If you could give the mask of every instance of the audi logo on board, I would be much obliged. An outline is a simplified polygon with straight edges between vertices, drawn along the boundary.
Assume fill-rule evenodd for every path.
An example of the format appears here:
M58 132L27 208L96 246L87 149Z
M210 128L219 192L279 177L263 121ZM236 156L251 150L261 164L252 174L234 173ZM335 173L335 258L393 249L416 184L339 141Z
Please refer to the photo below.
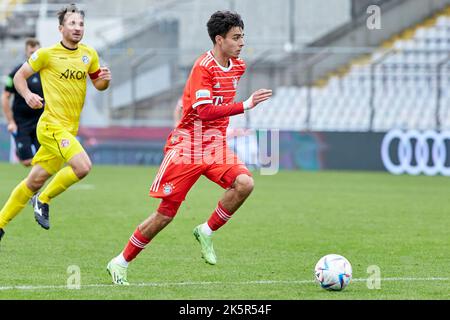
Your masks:
M432 130L423 131L411 130L407 131L395 129L387 133L383 139L381 149L381 155L384 166L390 173L398 175L403 174L417 175L422 174L432 176L440 174L446 176L450 176L450 162L447 161L447 146L450 146L450 131L444 131L440 132Z

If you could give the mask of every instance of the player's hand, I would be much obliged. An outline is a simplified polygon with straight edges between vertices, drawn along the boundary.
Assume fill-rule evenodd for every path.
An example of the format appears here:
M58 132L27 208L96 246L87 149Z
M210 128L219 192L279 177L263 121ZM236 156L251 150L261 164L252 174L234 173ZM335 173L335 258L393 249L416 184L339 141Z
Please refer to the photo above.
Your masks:
M103 66L99 69L101 70L99 74L99 78L102 80L109 81L111 81L112 77L112 76L111 72L109 68L105 66Z
M28 105L29 106L33 109L39 109L43 108L44 104L44 102L43 104L44 99L38 95L33 93L31 93L25 97L25 100Z
M256 91L255 91L248 100L244 102L244 109L247 110L253 109L255 107L260 103L265 101L269 99L272 95L272 90L266 89L260 89Z
M13 121L9 123L8 124L7 128L10 133L14 135L17 134L17 129L18 131L17 124Z

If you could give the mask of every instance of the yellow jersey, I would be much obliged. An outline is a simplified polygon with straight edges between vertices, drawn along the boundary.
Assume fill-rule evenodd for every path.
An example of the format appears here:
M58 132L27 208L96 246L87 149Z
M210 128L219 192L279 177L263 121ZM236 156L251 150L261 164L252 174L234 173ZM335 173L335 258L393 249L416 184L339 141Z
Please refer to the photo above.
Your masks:
M28 63L35 72L39 72L41 79L44 95L44 112L40 119L40 124L54 124L62 126L67 130L75 135L78 130L80 114L83 108L86 95L87 83L87 77L90 76L92 80L97 78L100 71L99 59L96 50L84 44L79 44L77 49L69 49L59 43L51 47L43 48L38 50L28 59Z

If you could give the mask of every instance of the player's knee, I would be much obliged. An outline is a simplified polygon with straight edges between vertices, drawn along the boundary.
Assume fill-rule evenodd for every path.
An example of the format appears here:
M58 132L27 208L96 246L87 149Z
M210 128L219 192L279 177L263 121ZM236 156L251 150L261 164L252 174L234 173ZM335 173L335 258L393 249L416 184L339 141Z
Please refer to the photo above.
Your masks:
M43 176L37 175L29 175L27 179L27 185L30 190L34 192L38 191L45 183L47 179L48 178Z
M239 175L236 179L235 184L235 188L239 194L243 196L247 196L253 191L254 187L254 182L253 178L247 175Z
M79 179L82 179L88 175L92 168L92 163L89 161L85 161L82 163L80 163L73 167L74 172Z
M86 166L80 166L76 168L74 168L74 172L79 179L82 179L86 177L89 173L91 169L90 167Z
M167 221L167 224L171 222L177 213L180 206L181 206L181 202L171 201L163 198L157 210L161 219L162 219L163 221L165 217Z

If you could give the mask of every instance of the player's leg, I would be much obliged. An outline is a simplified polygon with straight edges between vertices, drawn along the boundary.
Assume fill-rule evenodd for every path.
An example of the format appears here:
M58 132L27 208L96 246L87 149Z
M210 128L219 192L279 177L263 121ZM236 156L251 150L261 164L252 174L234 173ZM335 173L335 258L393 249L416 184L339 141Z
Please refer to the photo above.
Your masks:
M46 164L47 171L55 175L54 177L41 193L33 197L33 202L36 221L45 229L49 229L49 205L52 199L59 195L88 174L91 168L91 161L81 145L75 137L70 133L64 130L57 128L43 132L43 130L38 128L38 132L39 140L42 145L33 160L34 163ZM43 149L48 150L46 158L41 156ZM62 167L66 161L69 165L63 168Z
M226 190L222 198L219 202L219 204L224 211L232 214L236 212L246 200L253 190L254 186L254 181L251 175L247 172L245 172L249 169L238 168L239 172L237 172L238 175L235 179L235 172L232 171L228 173L232 175L231 179L235 181L228 190ZM224 225L220 222L215 224L216 226L214 231Z
M15 189L12 192L6 203L0 211L0 230L4 229L5 226L22 210L32 197L45 183L47 179L51 176L44 168L39 165L34 165L29 174L27 178L17 185Z
M197 226L194 230L194 235L201 246L202 256L206 262L213 265L217 263L217 258L213 247L212 238L213 232L216 231L228 222L234 214L246 200L253 190L254 184L252 176L249 170L235 157L234 163L222 164L213 165L205 174L207 178L215 182L227 190L218 203L217 207L206 222Z
M14 138L14 139L16 146L16 154L21 164L25 166L26 167L30 167L31 165L34 154L32 147L33 143L32 138L29 133L24 131L19 127L17 134Z
M140 252L150 243L153 238L171 222L176 214L181 203L163 199L158 209L152 215L139 225L131 236L123 251L109 262L107 266L107 270L112 277L113 283L121 285L128 285L127 272L128 264L135 259Z
M69 187L78 182L88 174L91 169L91 163L88 155L84 152L76 155L69 161L69 165L58 171L54 177L42 192L33 198L33 202L36 220L43 228L47 230L50 228L49 217L49 205L52 199L56 197L68 189Z
M202 166L196 165L176 164L172 162L174 155L170 150L166 155L162 163L150 190L150 196L157 198L163 198L157 210L148 218L139 225L133 233L123 251L108 263L107 269L111 276L114 284L127 285L127 268L129 263L149 244L151 240L173 220L181 204L189 190L201 175Z
M49 204L51 200L59 195L66 190L71 186L87 176L91 169L92 165L89 157L85 151L83 151L78 154L72 157L68 162L69 165L58 171L58 172L52 180L47 186L41 193L39 197L39 201Z

